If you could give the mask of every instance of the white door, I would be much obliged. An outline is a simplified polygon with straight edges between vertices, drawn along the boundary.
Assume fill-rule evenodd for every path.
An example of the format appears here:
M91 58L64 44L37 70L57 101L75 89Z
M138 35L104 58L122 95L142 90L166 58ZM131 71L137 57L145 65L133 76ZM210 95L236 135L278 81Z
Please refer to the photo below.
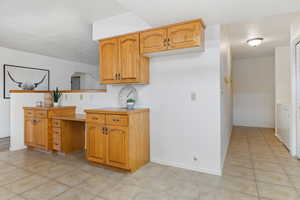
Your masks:
M296 142L297 140L296 149L297 157L300 158L300 43L299 41L296 45L295 52L295 57L296 71L295 69L296 77Z

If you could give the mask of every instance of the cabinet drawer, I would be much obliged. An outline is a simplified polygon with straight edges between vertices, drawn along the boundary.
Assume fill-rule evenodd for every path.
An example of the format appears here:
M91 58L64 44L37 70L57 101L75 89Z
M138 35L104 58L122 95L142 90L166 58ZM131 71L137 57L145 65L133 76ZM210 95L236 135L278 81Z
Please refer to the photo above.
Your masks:
M25 117L34 117L34 111L32 110L25 110Z
M56 143L61 144L61 138L59 134L53 134L53 143Z
M87 120L87 122L97 123L104 124L105 122L105 115L103 114L88 114L86 118Z
M61 151L61 144L59 143L53 142L53 150Z
M59 128L54 128L52 129L53 131L52 130L53 136L56 135L62 136L61 135L61 129Z
M52 122L52 126L55 127L60 128L61 126L61 120L56 120L55 118Z
M42 118L46 118L47 116L47 111L35 111L34 114L35 117Z
M110 114L106 116L106 124L111 125L126 126L128 125L128 116L126 115L120 115Z

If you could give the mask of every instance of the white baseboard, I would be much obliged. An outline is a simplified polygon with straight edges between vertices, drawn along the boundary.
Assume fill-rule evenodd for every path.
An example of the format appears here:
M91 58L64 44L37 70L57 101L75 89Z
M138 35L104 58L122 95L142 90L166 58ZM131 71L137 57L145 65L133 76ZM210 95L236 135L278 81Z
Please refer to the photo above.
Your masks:
M219 170L210 169L200 168L189 166L188 166L184 164L171 161L167 161L153 158L151 158L151 162L156 163L163 165L171 166L174 167L181 168L185 169L199 172L204 173L215 175L221 176L222 175L222 171L221 169Z
M13 147L15 146L10 146L9 149L11 151L15 151L22 150L28 148L25 146L21 146Z

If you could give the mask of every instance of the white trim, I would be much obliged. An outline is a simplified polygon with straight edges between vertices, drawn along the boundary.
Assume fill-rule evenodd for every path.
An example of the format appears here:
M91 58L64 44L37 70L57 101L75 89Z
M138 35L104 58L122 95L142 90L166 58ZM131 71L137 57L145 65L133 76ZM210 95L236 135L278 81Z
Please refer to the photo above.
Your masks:
M19 146L15 147L11 146L9 148L10 151L15 151L27 149L27 147L25 146Z
M221 171L221 175L224 167L224 166L227 155L229 148L229 146L231 139L233 128L234 127L231 127L228 140L227 139L226 146L226 152L225 150L223 156L222 154L221 168L222 170Z
M290 137L290 151L292 156L296 156L300 159L300 142L300 138L297 134L297 128L298 130L297 123L297 96L300 95L297 91L299 91L300 87L299 89L298 82L300 83L299 74L295 73L297 72L296 55L296 46L300 41L300 36L297 37L291 41L291 100L292 104L291 108Z
M185 169L199 172L204 173L215 175L221 176L222 175L222 171L221 169L217 170L211 169L200 168L188 166L184 164L176 162L168 161L166 161L158 159L153 158L152 157L151 162L163 165L175 167Z

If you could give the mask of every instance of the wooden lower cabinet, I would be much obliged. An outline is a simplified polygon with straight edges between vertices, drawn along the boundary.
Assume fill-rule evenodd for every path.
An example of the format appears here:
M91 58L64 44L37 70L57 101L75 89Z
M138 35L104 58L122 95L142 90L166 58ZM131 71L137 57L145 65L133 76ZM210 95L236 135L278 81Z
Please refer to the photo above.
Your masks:
M126 169L130 169L129 168L128 147L128 129L127 127L109 126L106 128L108 129L107 138L107 164L113 166Z
M105 125L101 125L93 123L87 123L86 128L88 134L87 135L87 156L89 159L90 160L98 163L105 164L106 162L106 136L103 130L104 126Z
M47 121L46 119L34 118L25 118L25 142L26 144L38 147L46 148L47 140L47 134L46 136L47 130Z
M53 143L52 126L52 121L51 117L57 115L67 115L75 113L75 107L52 107L48 108L40 107L24 107L24 143L29 147L45 150L52 150L54 145Z
M87 159L93 162L109 166L123 169L128 171L133 172L145 164L149 162L149 109L139 109L131 111L117 111L113 112L112 110L86 110L87 118L91 115L100 117L105 119L104 122L97 123L88 121L86 127L87 141L86 145L87 151Z

